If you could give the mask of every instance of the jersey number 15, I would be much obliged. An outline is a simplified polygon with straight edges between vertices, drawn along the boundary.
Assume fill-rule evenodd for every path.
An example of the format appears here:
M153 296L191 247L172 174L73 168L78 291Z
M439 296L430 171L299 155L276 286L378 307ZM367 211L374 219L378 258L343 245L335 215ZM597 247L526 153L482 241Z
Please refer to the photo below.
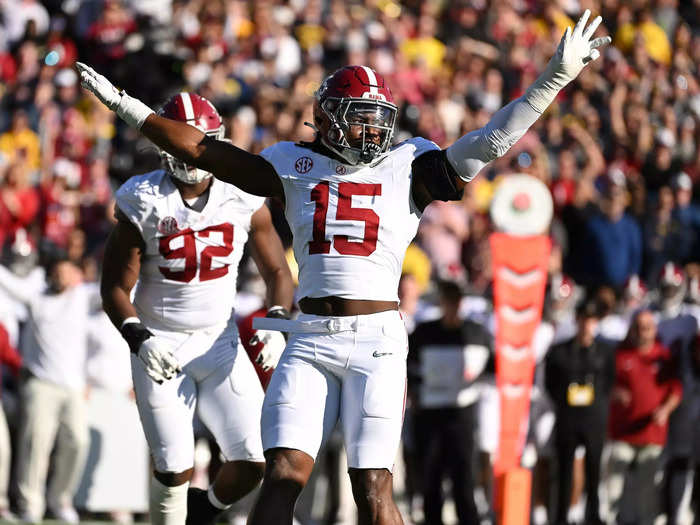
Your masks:
M373 210L365 208L352 208L352 195L375 196L381 196L381 184L341 182L338 186L338 202L336 212L336 220L350 220L365 222L364 235L361 242L350 241L347 235L333 235L332 240L333 246L337 252L343 255L349 255L368 256L376 250L379 222L379 217ZM309 254L329 254L331 246L331 241L326 239L326 223L329 201L329 181L321 181L311 190L311 198L316 204L313 220L313 234L312 239L309 243Z

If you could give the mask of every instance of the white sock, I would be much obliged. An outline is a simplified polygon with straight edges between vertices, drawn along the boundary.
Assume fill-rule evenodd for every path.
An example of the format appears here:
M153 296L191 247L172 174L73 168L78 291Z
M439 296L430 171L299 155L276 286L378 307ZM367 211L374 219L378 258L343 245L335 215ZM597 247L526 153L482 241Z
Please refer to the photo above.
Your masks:
M187 494L189 482L177 486L171 487L164 485L153 476L151 481L150 502L150 511L151 523L154 525L184 525L186 520L187 512Z
M208 499L212 506L223 511L230 507L230 504L226 504L220 501L217 497L214 492L213 485L211 485L207 491Z

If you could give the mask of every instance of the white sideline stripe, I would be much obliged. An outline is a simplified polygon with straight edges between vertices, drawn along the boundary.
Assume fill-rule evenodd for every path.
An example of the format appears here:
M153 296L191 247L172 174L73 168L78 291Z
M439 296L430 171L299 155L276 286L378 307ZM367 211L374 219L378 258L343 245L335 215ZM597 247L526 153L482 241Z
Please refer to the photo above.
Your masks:
M375 75L372 69L366 66L361 66L365 71L367 75L370 86L370 94L378 94L377 80Z
M185 117L187 121L194 120L195 117L192 102L189 93L181 93L180 96L183 103L183 108L185 112Z

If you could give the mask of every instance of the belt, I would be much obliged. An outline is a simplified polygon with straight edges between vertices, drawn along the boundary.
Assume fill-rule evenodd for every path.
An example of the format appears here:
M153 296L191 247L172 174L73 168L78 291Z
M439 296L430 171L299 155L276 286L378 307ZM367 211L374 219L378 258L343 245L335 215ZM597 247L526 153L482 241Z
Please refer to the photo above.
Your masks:
M332 317L327 319L301 320L292 320L262 317L257 317L253 319L253 328L267 330L295 333L313 333L324 334L344 332L350 331L355 332L360 328L363 333L380 335L384 333L383 327L359 324L355 317Z

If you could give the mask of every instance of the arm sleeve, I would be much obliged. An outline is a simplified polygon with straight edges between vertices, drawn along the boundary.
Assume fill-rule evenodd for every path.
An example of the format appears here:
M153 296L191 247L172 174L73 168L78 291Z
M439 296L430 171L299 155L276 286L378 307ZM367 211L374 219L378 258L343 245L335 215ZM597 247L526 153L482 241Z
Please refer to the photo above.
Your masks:
M412 164L412 176L411 197L415 206L422 212L431 201L438 200L445 201L458 200L462 198L464 190L459 188L457 184L458 174L447 159L445 150L430 150L415 159Z
M466 134L446 149L447 159L458 175L465 182L471 181L486 164L505 154L526 132L536 121L542 113L533 108L524 95L510 103L495 113L487 125L482 128Z

